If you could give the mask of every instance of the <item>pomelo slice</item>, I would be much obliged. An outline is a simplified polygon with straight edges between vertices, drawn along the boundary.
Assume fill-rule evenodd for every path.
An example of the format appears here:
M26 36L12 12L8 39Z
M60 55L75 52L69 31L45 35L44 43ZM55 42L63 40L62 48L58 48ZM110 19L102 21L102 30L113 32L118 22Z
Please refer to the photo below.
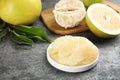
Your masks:
M98 3L92 5L88 8L86 18L86 21L90 30L96 35L103 38L108 38L116 36L120 34L120 15L114 10L110 7L104 4Z

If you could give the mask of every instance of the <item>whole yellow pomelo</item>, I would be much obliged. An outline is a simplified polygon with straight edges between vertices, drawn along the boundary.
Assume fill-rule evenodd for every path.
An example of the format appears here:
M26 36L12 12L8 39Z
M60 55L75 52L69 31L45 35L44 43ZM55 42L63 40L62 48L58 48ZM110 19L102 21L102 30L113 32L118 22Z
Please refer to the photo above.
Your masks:
M95 3L101 3L105 0L81 0L84 4L86 8L87 8L91 5Z
M40 15L42 8L41 0L0 0L0 18L4 21L10 24L17 25L21 24L23 25L27 25L33 23Z

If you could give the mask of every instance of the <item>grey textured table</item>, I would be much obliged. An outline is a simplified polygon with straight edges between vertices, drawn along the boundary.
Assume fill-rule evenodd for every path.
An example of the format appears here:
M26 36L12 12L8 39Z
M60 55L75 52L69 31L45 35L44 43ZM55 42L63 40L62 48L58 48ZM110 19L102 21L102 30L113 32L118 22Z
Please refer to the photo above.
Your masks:
M88 32L73 34L74 35L87 37L90 40L99 48L100 52L100 59L98 65L92 69L88 71L80 73L73 74L60 71L52 67L48 62L46 58L46 50L49 44L49 43L37 40L35 44L30 46L24 45L18 45L10 41L9 36L5 37L0 43L0 80L120 80L120 36L114 37L116 38L106 39L102 39L95 36L90 32L88 30ZM40 20L39 18L34 24L35 25L45 27L49 36L54 39L60 36L61 35L57 35L49 31L42 22L41 18ZM55 6L53 5L59 0L42 0L43 8L44 9L51 7ZM119 5L120 7L120 0L109 0Z

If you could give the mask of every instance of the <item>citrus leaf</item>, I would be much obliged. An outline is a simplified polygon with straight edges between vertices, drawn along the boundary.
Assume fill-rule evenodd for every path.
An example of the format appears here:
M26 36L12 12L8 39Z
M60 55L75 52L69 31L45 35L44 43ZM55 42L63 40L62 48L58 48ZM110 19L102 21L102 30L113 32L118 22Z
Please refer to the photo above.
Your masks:
M15 42L15 43L22 44L34 44L33 40L27 37L28 36L21 35L13 31L11 36L11 40Z
M4 26L5 28L5 22L1 20L0 21L0 30L1 32Z
M38 28L34 26L28 26L20 25L16 25L18 26L14 26L13 29L16 31L20 31L21 33L25 33L26 35L30 35L32 37L36 37L36 36L40 38L41 39L45 40L49 42L51 42L51 40L47 35L46 30L43 28Z
M15 32L21 35L26 35L26 34L18 30L14 30Z
M7 30L3 30L1 31L0 32L0 40L7 34Z
M32 35L28 34L30 35L26 35L27 37L37 39L41 39L41 40L43 39L39 36Z
M37 36L29 34L29 35L18 30L14 30L19 34L24 35L28 37L29 38L31 38L34 39L32 38L37 39L43 39L39 36Z

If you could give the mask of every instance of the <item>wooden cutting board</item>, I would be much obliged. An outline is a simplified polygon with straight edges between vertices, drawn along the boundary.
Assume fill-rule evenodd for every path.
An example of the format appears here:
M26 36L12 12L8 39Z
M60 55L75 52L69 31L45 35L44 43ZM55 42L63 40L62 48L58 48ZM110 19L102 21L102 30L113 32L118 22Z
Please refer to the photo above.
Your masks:
M74 33L83 32L89 30L89 28L87 26L85 19L77 26L73 28L69 28L67 29L63 28L56 23L54 16L52 12L53 8L49 8L47 9L42 11L41 16L43 20L43 21L49 30L57 34L62 35L70 34ZM117 5L113 3L108 1L104 1L103 4L105 4L109 6L115 10L116 10L116 13L117 11L120 15L120 7Z

